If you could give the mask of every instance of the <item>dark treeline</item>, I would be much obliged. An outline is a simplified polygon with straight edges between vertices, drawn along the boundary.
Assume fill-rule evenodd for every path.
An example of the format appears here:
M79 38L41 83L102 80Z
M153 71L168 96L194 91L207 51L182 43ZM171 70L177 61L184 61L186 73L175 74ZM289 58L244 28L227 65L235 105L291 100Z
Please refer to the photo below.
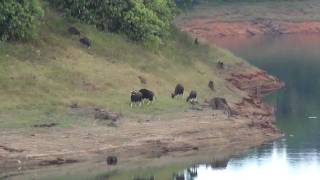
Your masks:
M43 11L38 1L39 0L0 0L0 40L26 40L31 38L35 36L37 27L40 21L39 21L43 14Z
M47 0L50 5L66 15L67 16L75 18L84 23L95 25L98 29L111 32L122 33L132 40L145 42L148 41L159 43L170 34L171 25L175 15L179 12L178 8L182 9L196 4L198 0L123 0L119 1L109 0L98 0L94 1L88 0ZM38 0L0 0L0 36L1 40L27 40L32 38L36 35L38 26L43 15L43 9Z

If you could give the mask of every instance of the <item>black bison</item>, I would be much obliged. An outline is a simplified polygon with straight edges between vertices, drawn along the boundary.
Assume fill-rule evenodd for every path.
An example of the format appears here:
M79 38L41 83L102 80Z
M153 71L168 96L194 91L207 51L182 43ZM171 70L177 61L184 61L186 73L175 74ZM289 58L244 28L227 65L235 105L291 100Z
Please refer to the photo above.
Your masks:
M171 97L174 98L176 96L183 96L184 91L184 87L180 84L177 84L175 88L174 94L173 92L171 95Z
M68 32L72 35L76 35L80 36L80 32L77 28L72 26L73 27L69 27L68 30Z
M91 43L90 39L86 38L88 37L84 37L80 39L80 43L81 43L89 48L90 48L92 43Z
M140 89L139 91L142 95L142 100L146 100L150 102L149 103L154 101L155 97L154 92L150 91L152 90L144 89Z
M194 44L198 45L199 43L199 42L198 38L195 38L194 43Z
M131 94L131 103L130 105L132 108L133 104L137 105L137 104L141 105L142 101L142 93L138 91L134 90L136 91L132 91Z
M195 90L191 90L191 91L189 95L186 100L188 102L196 102L197 100L197 92Z
M115 156L108 156L106 160L108 165L116 165L118 161L117 157Z
M217 65L218 69L224 69L224 63L222 61L218 61Z
M208 86L213 92L214 90L214 82L210 80L208 84Z

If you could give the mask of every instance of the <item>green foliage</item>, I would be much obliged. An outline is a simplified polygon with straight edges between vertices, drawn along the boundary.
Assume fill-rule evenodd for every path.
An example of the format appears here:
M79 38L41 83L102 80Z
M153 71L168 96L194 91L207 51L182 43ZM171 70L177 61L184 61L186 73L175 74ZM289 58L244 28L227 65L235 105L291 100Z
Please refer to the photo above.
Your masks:
M42 17L43 13L41 6L39 4L38 0L0 0L0 40L26 40L32 38L35 34L36 29L39 23L39 19Z
M53 5L73 17L79 19L83 22L96 25L99 29L108 31L125 33L130 39L138 41L145 41L160 42L162 38L167 36L174 16L175 7L172 0L124 0L120 1L108 0L98 0L94 1L88 0L49 0Z

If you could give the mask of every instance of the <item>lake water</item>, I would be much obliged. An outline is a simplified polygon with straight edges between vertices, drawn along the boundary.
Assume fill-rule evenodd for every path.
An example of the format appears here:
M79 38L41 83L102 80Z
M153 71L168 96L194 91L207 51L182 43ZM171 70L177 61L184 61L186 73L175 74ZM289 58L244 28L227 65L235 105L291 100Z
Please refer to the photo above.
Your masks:
M232 158L225 169L213 169L201 164L197 169L197 177L193 178L201 180L218 179L222 180L227 179L244 179L249 180L258 179L260 180L277 178L294 180L299 179L320 180L320 74L320 35L285 35L281 36L270 36L252 38L247 40L234 38L226 39L217 39L216 43L220 46L228 49L238 56L242 57L257 66L278 77L286 83L286 89L271 95L266 99L277 107L277 123L279 128L286 134L285 138L257 148L240 158Z
M268 180L273 179L298 180L302 179L315 180L320 180L320 69L320 35L305 35L301 36L293 35L288 36L258 37L244 40L235 38L225 39L219 39L215 42L220 46L228 49L237 55L249 61L253 64L263 69L285 81L287 88L266 98L277 107L277 121L278 127L287 135L283 139L267 144L252 150L243 156L230 159L229 161L218 164L198 164L188 168L184 166L174 165L158 168L142 168L130 170L123 172L111 171L101 171L101 165L86 166L78 172L76 168L70 167L64 174L63 171L53 172L48 169L50 175L38 175L43 174L43 170L29 174L27 179L122 179L151 180L152 178L162 180L170 179L201 180L210 180L214 179L225 180L234 179L257 180ZM16 179L26 179L25 175L21 177L17 176ZM173 174L178 174L175 179Z

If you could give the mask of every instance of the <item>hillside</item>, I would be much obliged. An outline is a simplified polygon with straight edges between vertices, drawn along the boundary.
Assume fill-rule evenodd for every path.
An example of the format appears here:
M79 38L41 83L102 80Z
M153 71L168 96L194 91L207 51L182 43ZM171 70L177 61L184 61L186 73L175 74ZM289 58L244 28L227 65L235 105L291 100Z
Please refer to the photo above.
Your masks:
M184 100L172 100L170 94L178 82L184 84L188 93L192 88L199 92L200 101L207 97L212 95L207 86L209 80L214 80L217 91L213 94L223 96L238 96L228 92L224 85L225 81L217 75L215 64L218 59L227 62L233 63L241 61L228 52L206 45L195 45L193 39L178 31L172 32L172 38L163 46L159 48L148 48L141 44L128 40L125 36L101 32L91 26L81 24L74 20L64 18L58 13L47 8L39 37L32 42L26 43L1 42L0 47L0 92L1 128L29 127L35 124L58 122L61 126L68 126L92 121L92 116L69 114L69 105L76 103L82 107L99 107L127 114L134 113L154 113L182 111L189 107ZM153 105L140 108L129 108L129 97L131 90L147 87L155 91L158 100ZM79 43L79 37L70 35L67 30L72 25L78 27L82 33L93 41L93 47L88 49ZM140 84L139 75L147 80L146 84Z
M45 5L45 14L41 24L39 36L31 42L0 42L0 126L1 130L0 149L0 166L4 169L29 169L35 166L45 166L57 163L92 161L98 157L101 163L109 154L117 155L121 163L131 158L138 161L145 158L154 158L171 154L182 155L199 154L210 149L210 155L225 156L246 150L246 149L280 137L281 134L274 125L274 112L272 107L257 100L254 94L256 85L261 84L261 92L265 94L283 87L281 81L254 67L227 51L205 43L196 44L190 36L177 30L172 30L171 35L160 47L147 47L141 43L131 41L124 35L98 31L92 26L82 24L75 20L66 17ZM144 87L153 90L157 98L153 104L130 108L130 91ZM197 90L200 103L196 108L186 102L184 98L171 99L170 95L177 83L183 83L188 94L192 89ZM229 116L221 110L213 110L205 105L204 101L213 97L224 97L231 109ZM94 112L96 108L121 113L122 117L115 122L96 120ZM72 25L80 30L82 35L92 40L92 47L88 49L79 43L79 37L70 35L67 30ZM211 91L207 85L211 79L215 84L215 91ZM40 126L55 123L57 127L45 128ZM217 65L218 61L224 62L224 68L218 69ZM146 83L141 83L139 77L145 79ZM226 154L225 149L235 150ZM3 173L0 177L6 177L8 173Z

